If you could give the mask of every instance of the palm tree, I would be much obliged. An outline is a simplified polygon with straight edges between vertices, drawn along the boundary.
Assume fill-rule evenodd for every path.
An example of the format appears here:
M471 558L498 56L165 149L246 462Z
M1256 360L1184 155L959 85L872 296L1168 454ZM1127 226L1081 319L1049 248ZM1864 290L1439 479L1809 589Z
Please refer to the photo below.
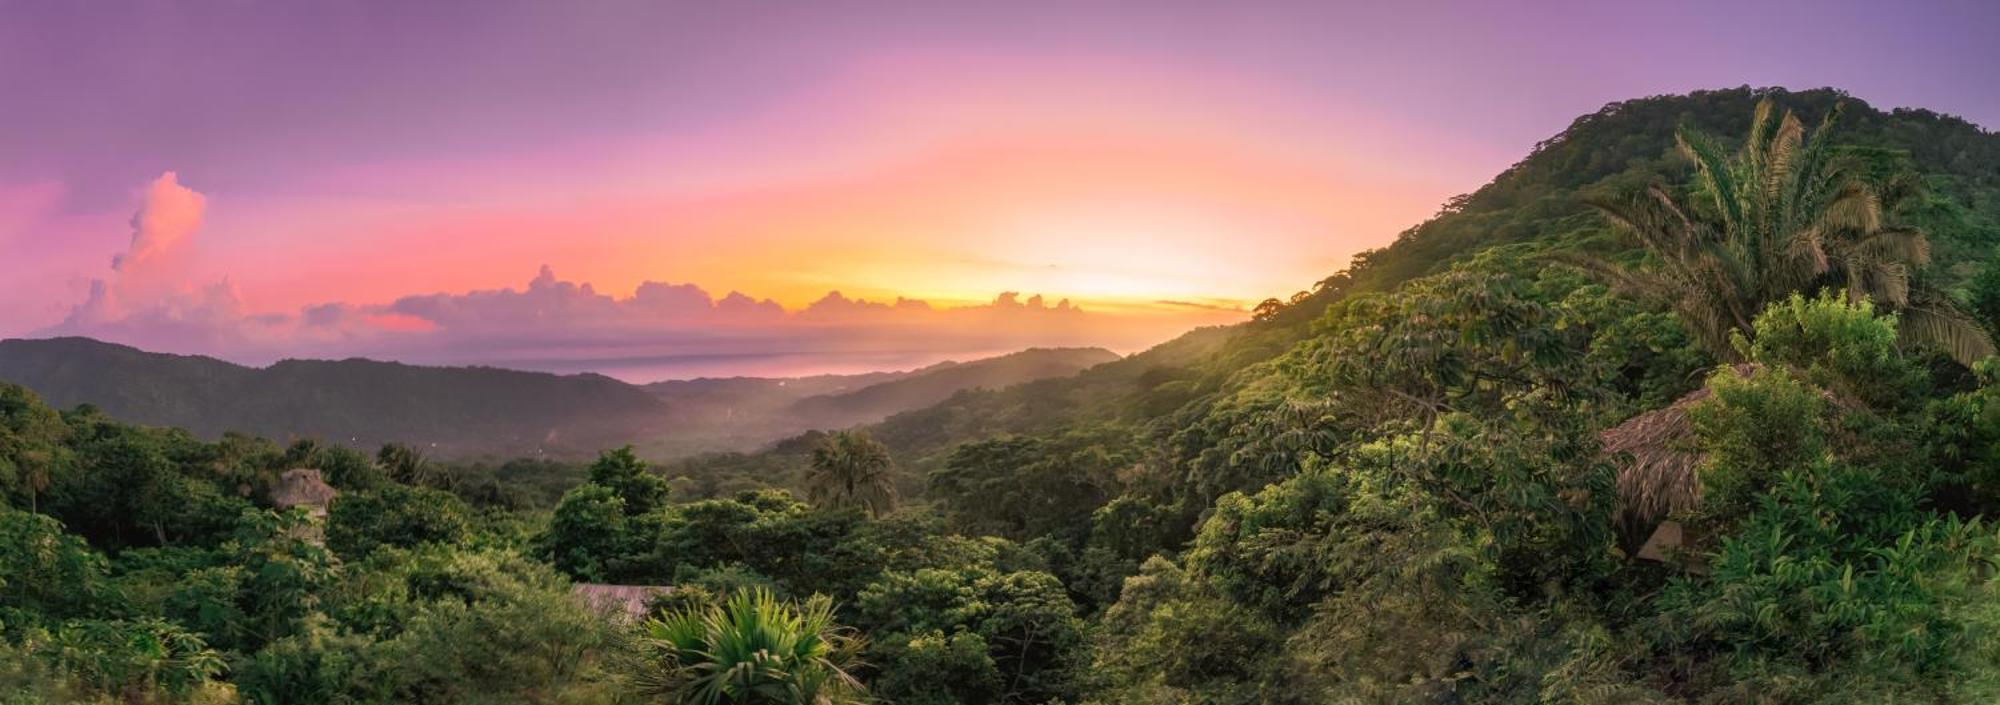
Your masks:
M834 623L832 599L817 594L797 606L777 600L768 590L760 588L737 593L721 605L687 609L644 623L638 643L644 658L634 675L635 686L645 694L664 697L681 705L822 705L862 702L866 691L850 671L859 665L860 639Z
M393 443L382 445L377 454L377 462L393 481L409 485L425 485L431 480L428 459L421 453L408 445Z
M46 492L52 481L50 470L51 454L46 451L30 451L22 453L22 461L25 472L23 483L29 494L30 512L38 512L38 502L40 494Z
M862 431L839 431L828 435L812 452L810 465L805 478L810 500L817 505L836 507L859 506L868 510L875 517L893 509L897 498L890 472L892 464L887 448Z
M1991 338L1944 295L1913 283L1912 270L1929 263L1929 244L1923 232L1887 222L1887 214L1917 194L1912 181L1900 177L1877 185L1862 178L1857 164L1833 152L1828 138L1842 110L1837 104L1810 134L1793 112L1774 120L1774 104L1768 98L1758 104L1744 145L1728 155L1709 137L1685 127L1677 133L1678 148L1698 169L1692 193L1700 208L1690 207L1660 185L1623 199L1594 199L1590 202L1606 217L1635 235L1656 260L1652 267L1633 272L1592 260L1577 262L1626 292L1668 302L1703 345L1724 361L1741 362L1731 334L1751 331L1751 321L1766 305L1796 292L1831 286L1856 299L1867 297L1899 314L1905 343L1936 346L1966 365L1995 353Z

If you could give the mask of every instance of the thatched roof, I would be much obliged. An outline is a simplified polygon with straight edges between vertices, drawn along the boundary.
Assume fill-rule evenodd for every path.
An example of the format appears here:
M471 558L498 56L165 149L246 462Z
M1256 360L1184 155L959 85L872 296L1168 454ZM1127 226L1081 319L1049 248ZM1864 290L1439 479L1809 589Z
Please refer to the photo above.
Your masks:
M1695 470L1702 460L1695 448L1689 409L1713 395L1705 386L1682 397L1667 407L1640 414L1600 433L1601 451L1619 461L1617 484L1628 517L1647 523L1693 509L1700 502L1701 486ZM1731 368L1739 376L1748 377L1757 369L1757 365L1739 364Z
M578 583L573 586L572 595L588 608L605 615L635 621L646 616L649 602L655 597L673 592L671 587L662 586L598 584Z
M1655 519L1693 508L1700 500L1700 485L1694 472L1701 459L1692 446L1692 429L1688 414L1689 407L1711 396L1709 390L1703 387L1683 397L1667 407L1640 414L1599 434L1603 453L1621 459L1616 485L1628 513L1645 520Z
M301 468L286 471L281 475L279 484L271 491L270 500L272 505L280 509L286 509L302 506L310 508L323 508L337 496L338 491L325 483L319 470Z

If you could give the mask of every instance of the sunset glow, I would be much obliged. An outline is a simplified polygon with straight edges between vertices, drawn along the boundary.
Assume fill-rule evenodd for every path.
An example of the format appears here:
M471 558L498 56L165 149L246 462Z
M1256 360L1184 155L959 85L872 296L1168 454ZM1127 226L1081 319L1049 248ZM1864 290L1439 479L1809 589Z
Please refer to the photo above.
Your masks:
M1483 182L1567 117L1637 93L1702 87L1724 72L1705 66L1631 61L1616 84L1565 81L1551 66L1616 63L1628 41L1545 46L1531 37L1450 42L1455 33L1483 22L1481 6L1400 12L1308 6L1240 15L1196 4L1133 17L1107 7L1042 6L937 15L921 6L854 8L752 3L707 15L665 6L555 12L556 4L499 4L479 12L346 3L298 13L261 5L46 6L15 11L51 14L34 32L0 26L0 80L30 101L11 107L0 172L0 248L0 336L86 334L153 348L247 360L361 354L440 362L510 361L422 342L449 326L390 310L401 297L522 288L541 268L614 299L633 297L646 282L693 284L718 301L731 291L799 313L831 292L869 301L921 300L936 308L984 307L1006 292L1070 302L1095 318L1077 329L1010 317L982 337L890 346L911 362L1061 341L1135 351L1198 325L1241 321L1258 301L1303 289ZM1997 112L1988 95L1938 96L1912 86L1842 74L1864 98ZM1766 61L1732 61L1727 80L1816 84L1811 55ZM1471 111L1434 109L1435 93L1474 106L1488 84L1544 96ZM1448 61L1458 69L1393 80L1368 67ZM881 348L870 329L833 335L848 352ZM1386 29L1426 26L1436 41L1407 45ZM362 313L332 329L308 324L341 307ZM1661 33L1688 17L1625 17ZM176 204L181 221L135 218ZM87 49L102 62L82 67L65 58ZM670 352L684 343L669 335L648 348Z

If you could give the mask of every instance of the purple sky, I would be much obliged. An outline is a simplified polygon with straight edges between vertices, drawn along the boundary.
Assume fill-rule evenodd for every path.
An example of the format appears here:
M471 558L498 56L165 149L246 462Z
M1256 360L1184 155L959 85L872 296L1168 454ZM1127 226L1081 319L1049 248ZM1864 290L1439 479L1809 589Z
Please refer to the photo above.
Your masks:
M2000 3L1496 3L1246 3L0 2L0 336L81 332L148 346L258 361L281 355L362 354L443 362L490 362L487 333L537 342L500 360L557 357L587 369L600 347L568 347L559 309L531 308L485 319L477 336L391 310L406 296L509 290L526 306L549 306L525 285L543 266L621 302L647 282L692 282L714 303L734 289L791 312L718 343L711 315L630 319L612 337L649 355L796 361L815 352L877 366L884 348L912 362L1035 343L1088 341L1075 324L1028 316L971 331L926 314L865 326L808 325L798 313L830 289L882 303L911 295L940 309L983 308L1006 290L1073 300L1117 332L1101 341L1127 351L1306 285L1490 177L1577 116L1616 99L1746 84L1841 88L1880 107L1917 106L2000 125ZM164 236L168 256L114 272L111 259ZM131 223L140 210L184 219L163 235Z

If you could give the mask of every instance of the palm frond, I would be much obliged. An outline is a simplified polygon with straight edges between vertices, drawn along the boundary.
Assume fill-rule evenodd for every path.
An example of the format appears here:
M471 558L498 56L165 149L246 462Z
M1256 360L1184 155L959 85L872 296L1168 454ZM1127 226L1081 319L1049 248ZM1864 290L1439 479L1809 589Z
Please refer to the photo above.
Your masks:
M1793 113L1787 112L1771 142L1765 162L1762 187L1763 215L1767 223L1789 223L1792 214L1788 201L1791 194L1790 186L1796 177L1796 168L1804 131L1802 124Z
M1677 132L1677 143L1682 153L1697 164L1697 171L1719 214L1723 219L1726 228L1733 228L1744 221L1737 196L1737 187L1727 158L1715 144L1705 136L1691 129L1683 128Z
M1810 213L1817 206L1812 197L1826 185L1826 165L1828 160L1830 137L1842 110L1842 104L1837 103L1822 119L1820 123L1805 140L1792 186L1792 192L1787 199L1787 207L1791 210L1785 216L1787 222L1799 222L1801 214Z
M1825 231L1817 227L1808 227L1795 234L1790 241L1788 254L1802 262L1814 277L1830 271L1831 263L1826 247L1827 239Z
M1753 115L1741 156L1749 173L1757 173L1762 171L1764 157L1767 151L1767 142L1772 116L1775 111L1775 103L1768 97L1759 100L1753 111Z
M1891 227L1881 229L1857 239L1851 247L1857 256L1873 259L1901 262L1916 266L1929 265L1931 254L1927 236L1922 232L1913 228Z
M1819 220L1823 227L1857 233L1870 233L1882 229L1882 215L1879 201L1874 190L1864 183L1857 181L1848 181L1824 204Z
M1961 312L1948 300L1940 300L1927 294L1898 312L1898 334L1905 344L1933 348L1945 353L1961 364L1970 366L1995 354L1995 346L1988 332L1974 320Z

